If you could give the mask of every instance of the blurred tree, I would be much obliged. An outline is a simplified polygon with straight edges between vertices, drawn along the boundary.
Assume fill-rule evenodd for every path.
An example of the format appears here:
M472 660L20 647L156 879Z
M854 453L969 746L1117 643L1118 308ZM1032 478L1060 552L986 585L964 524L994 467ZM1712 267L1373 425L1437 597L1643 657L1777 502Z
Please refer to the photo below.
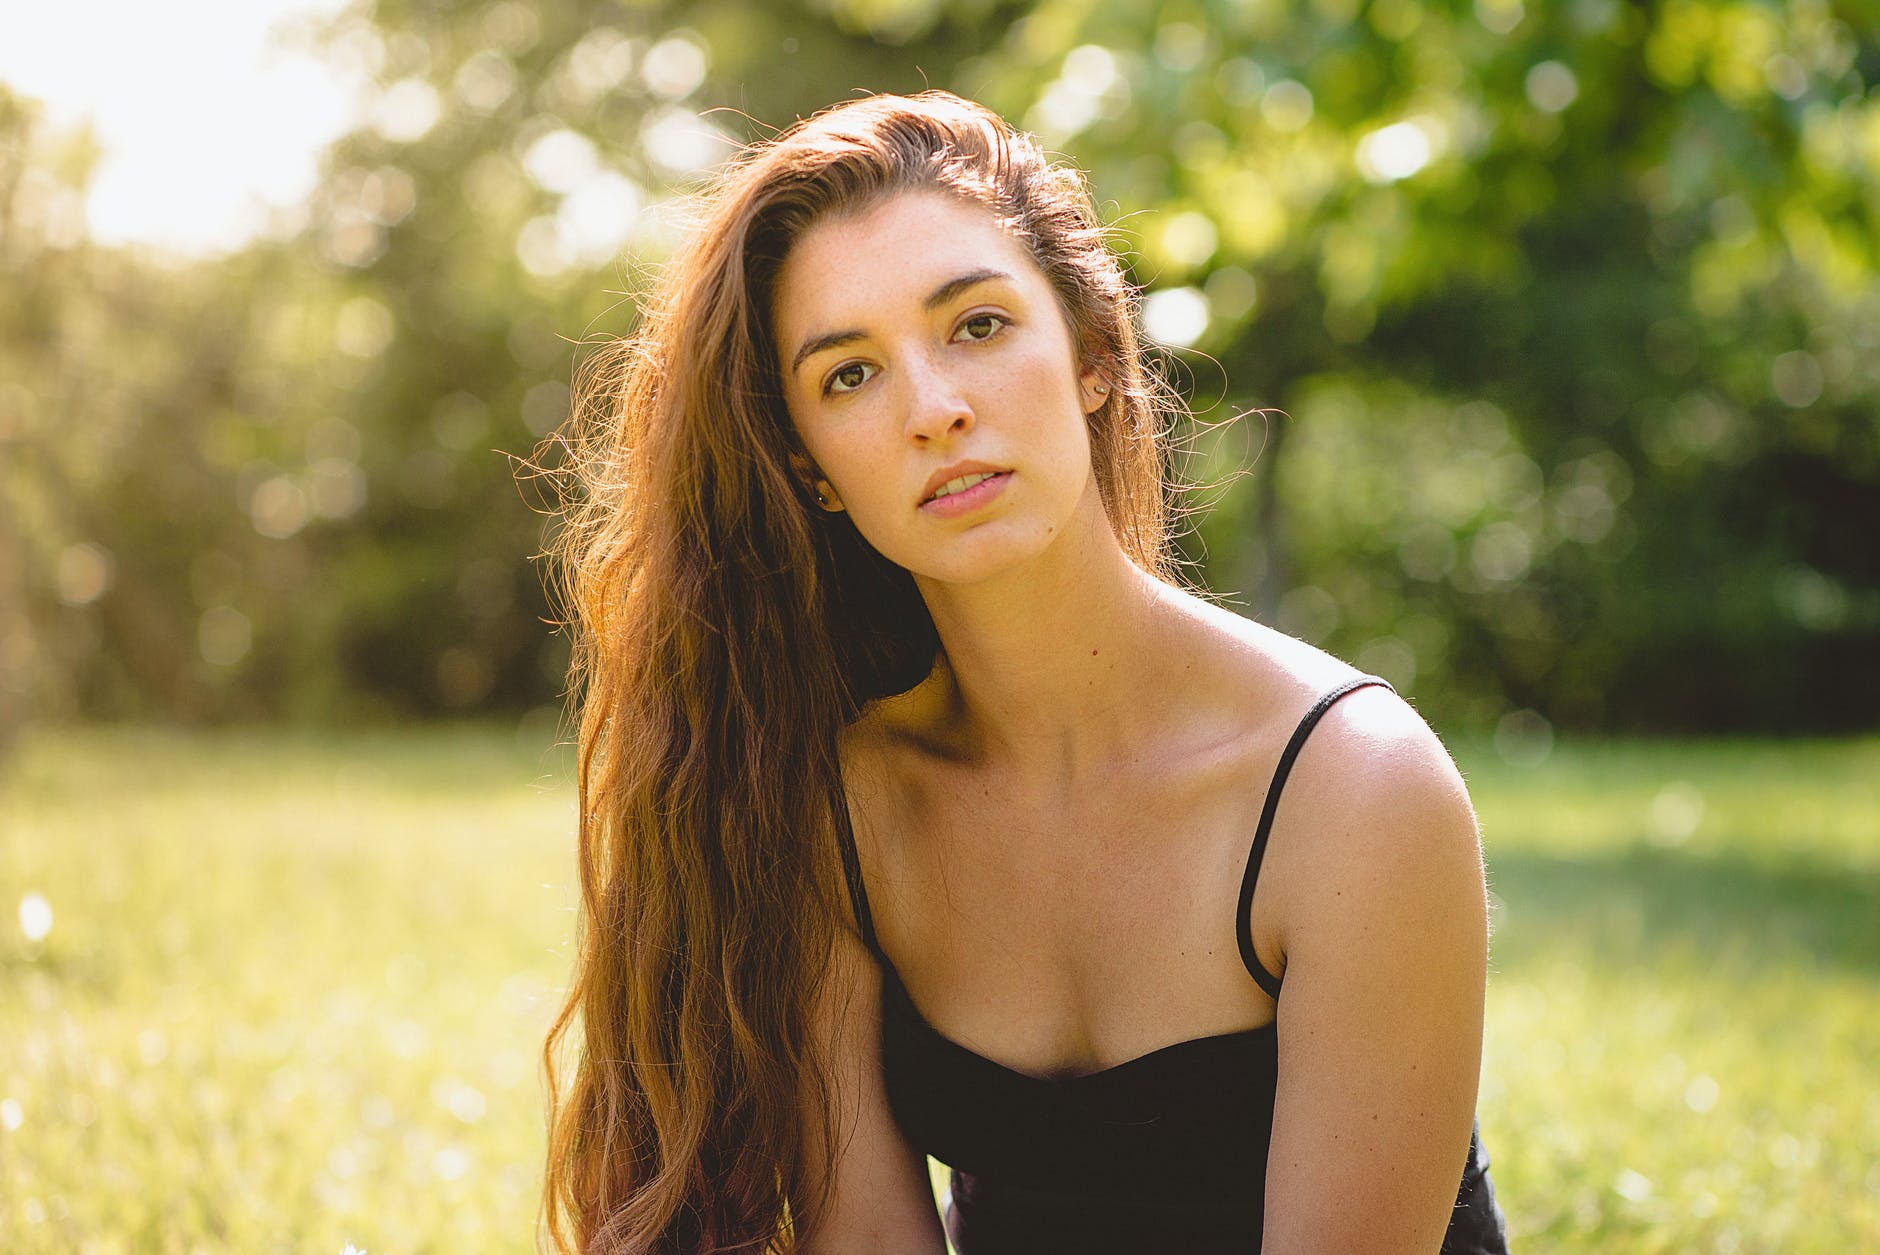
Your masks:
M149 464L150 478L130 479L138 437L162 427L143 413L187 405L202 372L150 308L157 294L133 260L87 244L80 229L82 197L96 154L88 136L52 133L35 105L0 92L0 265L9 299L0 305L0 433L0 520L0 591L6 594L0 632L0 694L15 722L29 706L113 708L137 692L188 713L198 703L176 658L179 624L165 621L175 607L170 572L144 562L190 540L189 528L176 528L156 499L188 464L167 444ZM207 276L177 277L176 292L201 291Z
M373 83L362 128L330 150L320 190L303 215L234 257L173 268L87 244L72 228L86 170L84 137L52 136L23 103L0 99L0 370L0 596L0 698L51 710L346 714L526 706L553 697L563 662L529 558L543 523L512 483L513 464L563 418L578 340L631 331L634 292L682 230L681 193L742 142L853 91L949 87L985 100L1089 168L1148 296L1145 320L1203 406L1277 411L1192 435L1198 476L1226 482L1189 544L1218 589L1399 683L1435 717L1479 723L1525 707L1579 727L1871 727L1880 636L1880 130L1880 24L1871 5L1721 0L1423 3L1418 0L1181 0L1140 8L1067 0L805 0L779 5L571 0L436 6L379 0L308 34Z
M52 136L22 101L4 119L18 228L8 229L7 285L17 298L0 317L0 355L13 379L0 403L0 434L16 441L2 500L17 500L21 554L0 546L0 578L17 581L34 622L0 640L36 643L37 659L9 666L21 708L202 717L288 712L327 716L525 706L554 697L566 654L542 623L549 610L530 561L543 522L515 487L516 462L565 417L576 337L630 330L633 268L661 258L677 236L673 196L772 119L827 103L825 85L864 65L868 85L914 90L998 24L999 5L779 6L500 2L452 9L384 2L304 33L374 83L364 128L335 145L304 222L235 256L176 269L88 244L77 231L86 170L61 166ZM751 112L700 114L707 90Z
M306 420L343 423L365 487L364 509L334 536L323 568L333 642L357 686L410 708L431 709L538 700L560 677L566 654L541 628L547 609L529 562L541 525L506 486L516 466L493 450L524 457L566 417L575 338L630 330L635 272L598 280L624 252L628 268L660 259L678 238L673 189L691 185L762 128L753 119L783 120L821 104L852 67L865 65L868 86L916 90L978 43L999 5L906 3L821 5L500 3L450 10L390 3L364 8L321 35L330 55L357 59L379 85L367 128L337 144L305 238L341 296L331 331L345 363L311 409L304 394L293 401Z
M1174 336L1212 354L1232 404L1278 406L1254 480L1231 491L1202 530L1220 586L1251 591L1263 612L1410 687L1431 706L1481 719L1512 703L1580 725L1684 728L1873 726L1880 674L1867 660L1880 642L1880 193L1880 10L1871 5L1678 1L1656 4L1316 0L1310 4L1177 3L1151 11L1043 3L986 66L982 95L1072 151L1119 201L1141 275L1158 289Z

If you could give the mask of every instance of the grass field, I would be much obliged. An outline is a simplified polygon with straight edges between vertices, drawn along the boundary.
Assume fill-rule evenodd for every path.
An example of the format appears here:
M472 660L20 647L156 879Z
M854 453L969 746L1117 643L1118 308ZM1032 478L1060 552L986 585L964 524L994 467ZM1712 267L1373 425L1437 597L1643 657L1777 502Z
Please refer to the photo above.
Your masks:
M318 736L256 731L199 737L129 730L48 731L25 740L0 780L0 1252L368 1252L391 1255L530 1250L542 1151L537 1048L569 960L573 802L563 756L505 730L459 729ZM1880 1252L1880 740L1836 744L1560 745L1539 767L1511 768L1484 750L1459 753L1481 809L1497 910L1480 1121L1518 1253Z

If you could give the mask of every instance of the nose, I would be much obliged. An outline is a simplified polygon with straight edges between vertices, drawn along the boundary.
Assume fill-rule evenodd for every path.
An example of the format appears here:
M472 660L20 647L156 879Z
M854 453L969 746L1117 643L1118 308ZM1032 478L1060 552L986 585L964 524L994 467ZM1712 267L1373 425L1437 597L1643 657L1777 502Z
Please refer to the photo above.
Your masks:
M970 431L974 423L973 411L956 380L937 362L921 360L906 368L906 432L916 445L962 435Z

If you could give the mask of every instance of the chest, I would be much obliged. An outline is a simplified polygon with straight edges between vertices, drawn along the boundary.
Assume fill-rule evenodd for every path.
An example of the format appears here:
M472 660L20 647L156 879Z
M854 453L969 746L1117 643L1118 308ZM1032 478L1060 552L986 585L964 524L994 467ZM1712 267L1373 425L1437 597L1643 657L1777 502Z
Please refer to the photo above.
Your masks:
M1119 764L1072 789L1036 790L965 768L927 763L897 772L858 806L858 846L879 939L916 1006L937 1032L1015 1070L1041 1076L1098 1071L1180 1041L1245 1029L1271 1019L1272 1004L1240 967L1234 930L1240 880L1260 800L1259 776L1235 752L1216 752Z

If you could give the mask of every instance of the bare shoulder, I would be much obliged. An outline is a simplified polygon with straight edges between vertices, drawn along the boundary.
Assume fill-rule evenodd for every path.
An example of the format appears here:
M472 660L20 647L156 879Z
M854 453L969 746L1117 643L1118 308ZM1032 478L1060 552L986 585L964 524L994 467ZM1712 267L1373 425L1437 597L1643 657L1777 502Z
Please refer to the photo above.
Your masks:
M1464 780L1441 741L1405 699L1380 685L1351 691L1332 705L1309 735L1287 782L1273 847L1277 916L1272 921L1294 937L1360 902L1377 904L1380 897L1407 902L1479 904L1484 893L1479 830Z
M873 870L882 854L876 843L882 832L904 828L908 813L919 808L921 764L932 756L932 716L923 696L903 695L871 703L838 734L837 749L850 826L865 872Z
M1440 839L1444 833L1475 842L1474 818L1463 779L1439 738L1406 699L1382 685L1357 689L1336 700L1311 731L1287 790L1287 806L1295 815L1312 800L1324 802L1343 822L1317 826L1351 833L1395 834L1413 841L1412 830L1428 827ZM1278 732L1289 736L1316 701L1363 674L1325 651L1208 603L1196 615L1236 648L1235 682L1221 688L1240 701L1249 732L1271 744Z
M1398 832L1405 841L1425 838L1462 840L1473 847L1477 840L1473 811L1461 773L1436 734L1406 700L1389 689L1379 686L1360 689L1343 697L1328 712L1315 732L1316 774L1334 780L1349 822L1341 827L1380 832Z
M1436 734L1404 699L1382 686L1350 691L1329 708L1308 736L1285 786L1253 910L1255 952L1285 984L1279 1023L1280 1072L1269 1162L1266 1239L1273 1250L1436 1249L1449 1213L1467 1148L1478 1079L1487 955L1486 906L1478 831L1464 781Z
M1357 920L1373 933L1423 928L1424 908L1440 904L1466 921L1483 911L1484 892L1479 838L1473 809L1461 775L1439 738L1407 700L1385 686L1368 686L1345 693L1324 711L1301 743L1282 784L1248 922L1256 955L1277 976L1294 966L1303 947L1330 942ZM1226 643L1214 690L1238 724L1244 785L1256 800L1247 812L1249 829L1261 810L1283 750L1317 702L1363 674L1322 650L1207 602L1192 611L1209 636Z
M1462 1006L1473 999L1479 1011L1486 947L1486 894L1478 827L1465 784L1440 740L1408 703L1388 689L1373 686L1348 693L1330 708L1308 738L1285 786L1251 923L1254 948L1285 981L1295 1013L1302 1005L1303 987L1352 990L1362 985L1356 973L1395 971L1399 994L1415 989L1440 1002L1432 982L1461 981L1447 996Z

